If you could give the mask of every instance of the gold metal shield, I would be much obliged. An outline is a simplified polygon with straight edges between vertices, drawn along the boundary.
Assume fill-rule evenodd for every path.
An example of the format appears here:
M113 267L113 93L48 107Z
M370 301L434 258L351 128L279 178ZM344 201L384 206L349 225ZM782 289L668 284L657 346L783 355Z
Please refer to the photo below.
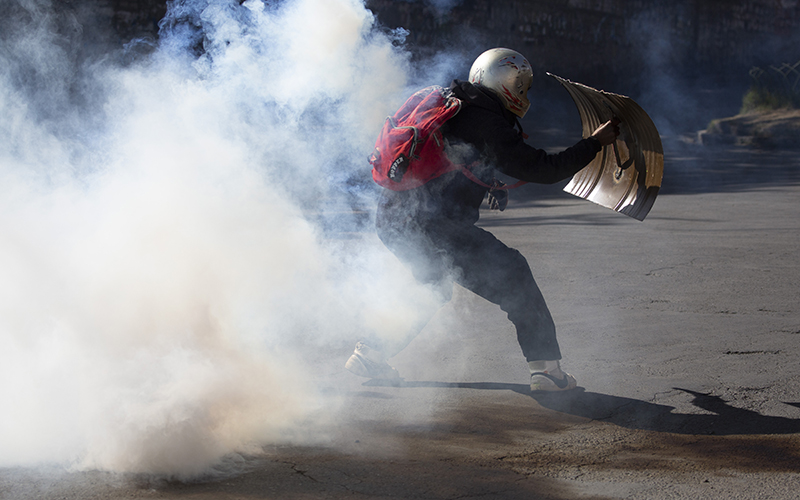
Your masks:
M564 190L574 195L642 221L652 208L661 185L663 173L663 149L659 134L653 122L644 110L629 97L602 91L546 73L564 86L576 104L581 118L584 137L588 137L601 125L614 117L620 118L620 135L613 145L605 146L592 162L574 176Z

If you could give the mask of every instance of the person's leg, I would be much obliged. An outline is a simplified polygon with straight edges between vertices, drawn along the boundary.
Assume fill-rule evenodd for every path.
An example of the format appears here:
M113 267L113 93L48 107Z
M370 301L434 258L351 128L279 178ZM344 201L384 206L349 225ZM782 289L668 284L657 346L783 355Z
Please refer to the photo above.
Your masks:
M390 334L385 331L372 331L366 332L361 336L360 341L379 353L383 359L389 359L401 352L416 338L441 307L447 303L449 299L442 295L436 293L432 295L438 299L422 303L413 311L414 319L409 325L403 325L402 332L396 328Z
M435 246L426 232L409 219L393 220L387 222L379 219L377 234L386 247L409 269L418 283L432 287L434 300L419 305L415 312L417 318L413 325L409 327L404 335L400 337L373 340L385 354L386 358L390 358L404 349L421 331L438 310L452 298L453 284L450 274L450 257L445 251Z
M435 247L426 233L409 218L400 217L395 214L388 214L379 210L377 221L377 234L386 247L410 270L418 282L434 288L434 300L421 303L414 311L415 321L400 333L389 334L386 330L365 332L357 344L354 353L348 360L345 367L355 374L369 378L398 379L400 374L385 361L403 350L421 331L439 309L451 299L453 284L449 276L449 257L446 252Z
M540 289L534 279L527 261L520 252L507 246L489 232L472 225L463 225L449 228L431 236L437 246L445 250L451 259L457 283L500 307L516 327L518 342L527 361L562 359L557 339L555 325Z
M447 231L439 231L434 239L438 247L446 250L451 257L456 282L493 303L498 304L507 314L516 327L518 341L528 362L531 375L531 391L560 391L575 388L578 384L573 376L562 371L560 365L561 354L556 337L555 325L542 295L533 277L527 261L518 251L507 246L490 233L474 226L464 227L454 227Z

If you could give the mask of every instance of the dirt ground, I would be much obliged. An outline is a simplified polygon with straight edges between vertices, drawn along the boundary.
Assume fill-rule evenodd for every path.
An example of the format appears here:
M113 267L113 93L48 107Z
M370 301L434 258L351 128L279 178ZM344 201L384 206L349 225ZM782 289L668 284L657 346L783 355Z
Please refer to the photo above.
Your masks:
M338 421L322 431L328 440L311 445L266 445L260 455L230 457L231 471L189 483L100 472L67 472L56 467L0 469L0 499L313 499L322 498L431 499L501 498L552 499L692 498L791 499L800 491L800 309L797 284L800 280L800 161L792 151L691 144L675 140L666 144L665 181L648 219L641 223L560 192L557 187L520 188L504 214L486 213L480 224L527 256L558 324L565 368L576 375L580 388L567 394L530 395L526 370L510 324L498 308L461 289L418 338L393 361L405 380L394 386L364 381L342 370L351 347L341 349L321 371L322 382L347 402Z

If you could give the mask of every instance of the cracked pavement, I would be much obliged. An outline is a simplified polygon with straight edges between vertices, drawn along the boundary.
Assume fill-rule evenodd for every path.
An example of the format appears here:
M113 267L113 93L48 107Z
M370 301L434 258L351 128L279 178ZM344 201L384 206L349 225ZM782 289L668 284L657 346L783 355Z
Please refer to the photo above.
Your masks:
M505 213L486 212L480 224L522 252L529 260L558 325L565 369L576 375L580 388L568 394L529 395L527 367L516 343L513 328L497 307L461 289L407 349L392 360L405 380L395 386L359 379L341 369L352 347L347 346L320 362L321 385L344 403L336 418L309 445L266 446L261 454L240 458L236 473L188 484L94 472L75 473L22 469L0 469L0 498L99 499L126 498L213 499L355 498L414 499L520 498L533 499L614 498L796 498L800 485L800 366L797 347L800 340L800 160L783 152L673 147L666 155L665 185L648 218L642 223L561 193L556 187L527 186L515 192ZM753 164L765 165L762 177L753 173Z

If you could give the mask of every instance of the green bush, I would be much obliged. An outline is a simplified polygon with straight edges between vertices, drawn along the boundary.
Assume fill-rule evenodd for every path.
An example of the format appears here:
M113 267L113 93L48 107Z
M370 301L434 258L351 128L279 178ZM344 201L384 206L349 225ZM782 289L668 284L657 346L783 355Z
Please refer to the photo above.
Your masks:
M792 108L798 108L797 98L780 91L777 92L772 90L754 86L743 96L741 113L745 113L757 111L763 111Z
M783 64L779 66L771 66L766 70L756 67L750 70L750 75L753 79L753 83L750 89L743 97L741 113L781 109L793 109L800 108L800 61L794 64Z

